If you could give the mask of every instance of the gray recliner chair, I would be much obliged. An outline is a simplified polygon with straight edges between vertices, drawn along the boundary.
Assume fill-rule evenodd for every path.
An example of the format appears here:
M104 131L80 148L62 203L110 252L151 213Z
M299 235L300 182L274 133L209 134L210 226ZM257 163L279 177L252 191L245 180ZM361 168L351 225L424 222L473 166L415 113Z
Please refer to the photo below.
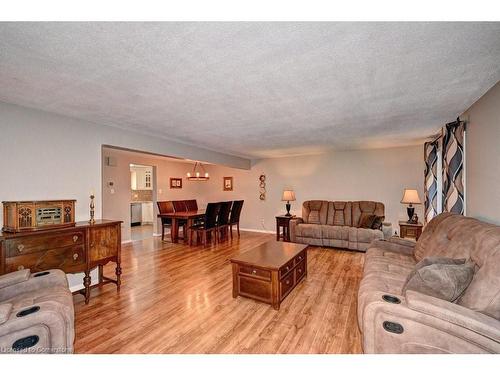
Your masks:
M0 276L0 353L27 353L31 354L40 353L72 353L74 338L74 311L72 294L69 289L66 275L60 270L52 270L31 274L29 270L22 270Z

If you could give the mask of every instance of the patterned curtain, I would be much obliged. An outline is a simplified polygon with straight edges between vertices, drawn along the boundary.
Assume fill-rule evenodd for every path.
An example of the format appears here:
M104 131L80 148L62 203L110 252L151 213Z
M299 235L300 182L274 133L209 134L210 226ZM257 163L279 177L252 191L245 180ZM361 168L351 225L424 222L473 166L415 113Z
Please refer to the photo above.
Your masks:
M438 175L437 171L438 165L439 138L433 141L424 143L425 170L424 175L425 178L424 183L424 192L425 200L424 204L425 212L425 222L427 223L441 211L438 207Z
M458 119L455 122L447 124L443 129L443 168L442 172L443 180L443 189L442 193L443 199L443 212L453 212L461 214L465 214L465 199L464 166L464 151L465 123Z

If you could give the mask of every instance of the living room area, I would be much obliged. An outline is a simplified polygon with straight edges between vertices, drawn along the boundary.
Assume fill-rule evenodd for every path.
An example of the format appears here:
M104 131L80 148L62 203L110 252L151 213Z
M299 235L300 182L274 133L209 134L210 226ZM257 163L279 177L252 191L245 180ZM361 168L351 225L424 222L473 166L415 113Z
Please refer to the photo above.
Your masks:
M0 21L0 153L4 162L0 191L2 231L0 235L0 354L190 354L225 355L258 354L500 354L500 43L500 22L37 22ZM336 356L269 356L270 360L313 361Z

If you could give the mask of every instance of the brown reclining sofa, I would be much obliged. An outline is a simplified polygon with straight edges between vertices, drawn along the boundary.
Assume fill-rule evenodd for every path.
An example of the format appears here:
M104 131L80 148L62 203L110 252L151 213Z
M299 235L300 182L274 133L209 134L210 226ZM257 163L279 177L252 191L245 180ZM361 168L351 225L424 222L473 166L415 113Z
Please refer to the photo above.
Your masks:
M363 338L363 349L365 353L500 353L500 227L471 218L449 213L443 213L431 220L416 243L395 237L387 241L377 240L370 245L365 258L364 273L358 295L358 322ZM402 290L407 277L419 261L429 257L464 258L476 263L472 281L455 303L410 290L403 295Z
M352 249L353 250L365 251L374 239L382 239L391 237L392 228L390 223L382 223L382 230L376 229L361 228L360 225L363 219L367 215L375 215L384 217L384 203L369 201L333 201L311 200L303 202L302 211L302 218L297 218L290 221L290 239L292 242L308 244L318 246L323 246Z

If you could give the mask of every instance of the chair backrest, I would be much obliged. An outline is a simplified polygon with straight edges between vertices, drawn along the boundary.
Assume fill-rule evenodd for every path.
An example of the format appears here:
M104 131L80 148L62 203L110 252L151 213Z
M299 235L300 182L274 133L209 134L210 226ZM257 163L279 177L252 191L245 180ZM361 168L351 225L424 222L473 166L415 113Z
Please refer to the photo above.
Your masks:
M198 209L198 207L196 199L192 199L190 200L186 200L185 203L188 211L197 211Z
M187 211L187 208L184 200L179 200L175 201L172 201L175 213L176 212L183 212Z
M215 227L217 223L217 218L221 207L220 203L208 203L206 208L205 217L204 224L205 222L205 227L206 229L210 229Z
M170 213L174 212L174 207L172 201L158 201L157 203L158 209L160 214L166 213Z
M244 201L242 200L236 200L238 201L234 201L231 210L230 218L229 222L232 224L238 223L240 220L240 216L242 208Z
M220 225L226 225L229 223L229 219L231 208L233 202L231 201L227 201L225 202L220 202L220 209L219 214L217 220L217 224Z

